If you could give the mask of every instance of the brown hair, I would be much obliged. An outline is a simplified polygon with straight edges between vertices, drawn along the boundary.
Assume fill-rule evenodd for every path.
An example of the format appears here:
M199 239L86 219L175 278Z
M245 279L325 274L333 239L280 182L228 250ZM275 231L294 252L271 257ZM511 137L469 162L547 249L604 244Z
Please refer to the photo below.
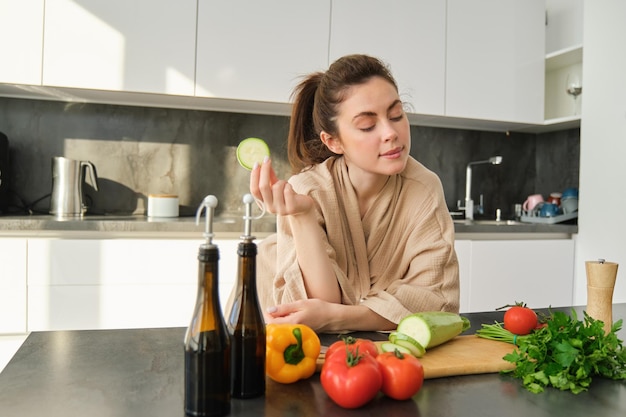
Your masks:
M293 94L295 98L292 110L288 139L288 156L291 167L294 174L303 169L322 162L335 154L328 149L320 139L320 133L324 131L335 137L338 137L336 118L339 104L343 102L346 97L345 93L350 87L364 83L373 77L377 76L386 80L398 90L396 82L387 66L377 58L365 55L349 55L338 59L331 65L326 72L316 72L306 76L294 90Z

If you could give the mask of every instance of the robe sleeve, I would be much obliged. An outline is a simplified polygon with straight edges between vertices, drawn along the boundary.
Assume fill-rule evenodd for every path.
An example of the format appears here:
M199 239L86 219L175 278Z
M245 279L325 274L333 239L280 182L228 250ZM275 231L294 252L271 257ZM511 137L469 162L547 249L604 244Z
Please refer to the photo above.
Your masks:
M274 305L282 304L308 298L305 287L303 277L297 259L292 233L288 222L279 216L277 223L278 234L279 238L276 241L276 269L273 275L272 289ZM324 219L318 207L316 211L316 218L319 226L318 231L323 242L342 293L342 300L353 305L355 298L351 285L348 285L348 278L342 267L338 265L336 252L329 243Z

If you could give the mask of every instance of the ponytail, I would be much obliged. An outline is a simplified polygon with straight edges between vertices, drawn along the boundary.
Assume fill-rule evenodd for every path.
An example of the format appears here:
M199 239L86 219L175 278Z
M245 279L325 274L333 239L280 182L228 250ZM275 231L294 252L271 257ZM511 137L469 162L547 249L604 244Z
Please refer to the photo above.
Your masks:
M288 156L291 167L294 174L306 168L321 162L334 154L324 145L320 139L319 132L314 121L314 114L315 98L321 80L324 74L320 72L316 72L306 77L295 89L293 95L295 98L293 105L288 138Z

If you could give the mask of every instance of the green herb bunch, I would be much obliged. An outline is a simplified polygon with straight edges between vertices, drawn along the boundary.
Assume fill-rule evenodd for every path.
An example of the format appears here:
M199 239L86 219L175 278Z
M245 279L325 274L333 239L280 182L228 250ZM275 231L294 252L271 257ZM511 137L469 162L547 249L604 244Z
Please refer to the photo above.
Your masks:
M576 313L573 309L571 317L562 312L554 312L545 321L546 325L525 336L516 338L518 349L504 356L504 359L516 365L514 370L503 371L521 379L525 388L534 393L542 392L546 386L550 386L577 394L588 389L594 376L600 376L616 380L626 380L626 351L617 335L622 325L621 319L613 324L610 332L605 334L602 321L595 320L584 311L584 321L578 321Z

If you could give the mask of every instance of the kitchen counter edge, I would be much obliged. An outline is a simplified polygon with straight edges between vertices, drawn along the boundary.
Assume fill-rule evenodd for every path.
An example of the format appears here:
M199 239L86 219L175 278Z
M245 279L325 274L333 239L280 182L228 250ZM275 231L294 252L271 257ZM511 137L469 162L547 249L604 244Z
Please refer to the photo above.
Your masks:
M113 238L117 237L134 238L201 238L204 230L204 220L197 226L194 217L161 218L155 219L144 216L87 216L81 219L59 219L46 215L37 216L0 216L0 237L48 237L71 238ZM456 239L568 239L578 232L578 227L574 225L546 224L517 224L513 225L479 224L472 225L455 223ZM232 216L217 216L213 225L213 230L216 238L238 238L244 232L243 218ZM253 221L252 229L257 238L262 238L276 232L276 216L267 216Z

